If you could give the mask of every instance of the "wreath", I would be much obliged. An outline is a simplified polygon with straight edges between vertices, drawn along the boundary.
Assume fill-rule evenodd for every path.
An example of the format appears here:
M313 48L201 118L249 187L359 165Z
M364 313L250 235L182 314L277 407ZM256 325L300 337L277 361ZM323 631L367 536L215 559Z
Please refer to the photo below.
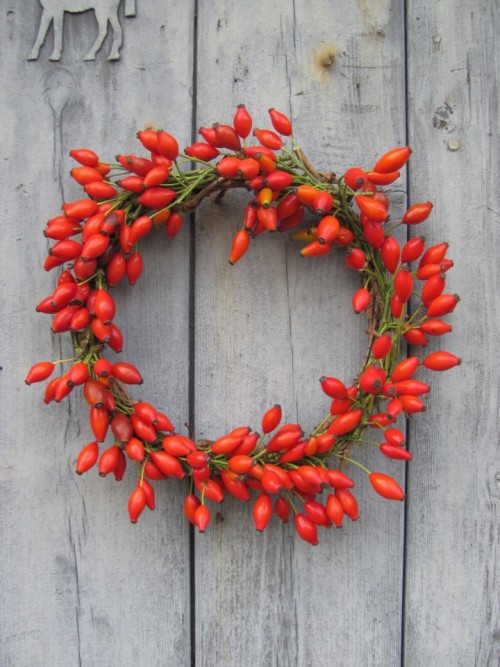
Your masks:
M103 162L95 152L85 148L69 151L78 165L70 173L84 188L87 198L62 204L62 213L49 220L43 234L55 243L50 247L43 269L62 268L55 290L38 304L37 311L52 315L52 332L70 332L74 358L36 363L27 374L26 384L47 380L58 366L66 369L45 385L44 403L60 402L77 387L82 387L94 440L80 449L75 472L84 474L97 464L99 475L122 479L129 461L136 467L138 480L127 501L130 518L134 524L145 508L155 509L154 482L169 478L189 478L189 488L184 500L184 515L203 533L212 516L207 501L220 503L226 494L248 502L254 491L253 518L257 530L264 531L274 513L286 524L292 514L298 535L312 544L318 544L318 527L342 526L344 516L358 519L358 505L353 491L354 481L345 472L346 463L365 471L374 490L386 499L403 500L405 493L395 479L382 472L370 471L350 455L352 445L378 446L383 457L409 462L404 431L396 425L398 417L424 411L429 384L414 377L419 367L441 372L461 363L451 352L435 351L421 359L414 355L401 359L401 344L425 348L429 337L446 335L452 327L441 318L453 311L460 297L445 291L446 273L453 265L446 242L427 247L423 236L414 236L402 246L392 233L398 226L422 224L431 213L431 202L412 204L398 222L389 219L389 197L383 187L396 182L412 151L406 146L385 152L370 171L354 166L341 175L317 172L295 141L289 117L273 108L268 111L273 129L254 129L255 144L247 141L254 123L245 105L238 105L232 125L219 123L199 129L202 139L180 152L177 140L166 131L147 127L136 135L149 156L118 155L114 163ZM336 377L320 377L321 388L332 404L310 435L305 435L299 424L282 423L282 408L275 404L264 413L259 431L240 426L211 440L177 432L167 415L146 401L133 399L126 386L142 383L141 373L132 363L108 358L108 352L121 352L124 336L114 321L116 309L111 290L126 277L132 286L141 276L143 262L138 246L153 228L163 228L171 240L181 229L183 217L211 195L218 200L234 187L250 192L241 227L234 236L228 262L236 264L256 238L267 232L291 232L291 238L304 244L299 254L312 258L340 250L348 267L360 275L361 286L351 297L355 313L367 312L368 346L359 374L349 386ZM369 432L382 432L383 443ZM109 433L112 444L103 445Z

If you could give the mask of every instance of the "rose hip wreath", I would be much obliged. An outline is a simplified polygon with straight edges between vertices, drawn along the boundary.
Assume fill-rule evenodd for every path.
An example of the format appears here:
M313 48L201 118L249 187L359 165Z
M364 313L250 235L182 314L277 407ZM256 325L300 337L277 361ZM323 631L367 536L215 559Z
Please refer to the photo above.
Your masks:
M128 500L130 518L135 524L145 507L155 509L154 482L168 478L189 478L189 491L184 500L185 516L203 533L211 520L207 501L220 503L227 493L247 502L254 491L253 518L257 531L265 530L274 512L285 524L293 513L296 531L302 539L317 545L319 527L341 526L345 514L352 520L359 518L353 480L342 470L351 462L367 473L373 489L386 499L403 500L405 492L389 474L370 471L349 455L351 444L377 446L385 458L410 461L403 431L395 425L399 415L422 412L429 384L414 377L420 365L441 372L459 364L461 359L446 351L400 359L401 343L424 348L430 337L448 334L452 327L441 318L453 311L459 299L455 294L445 293L446 273L453 265L444 242L427 248L423 236L413 237L401 247L392 233L397 226L421 224L431 214L431 202L413 204L398 222L389 221L389 196L380 188L396 181L411 152L408 147L398 147L384 154L372 169L350 168L341 177L317 172L293 139L291 123L284 114L272 108L269 113L273 129L254 129L255 145L247 143L253 120L243 104L238 106L232 125L218 124L200 129L202 139L180 153L176 139L164 130L146 129L136 135L149 156L118 155L115 163L102 162L92 149L74 149L69 154L80 164L70 172L89 197L62 205L63 214L48 221L44 236L55 241L44 263L45 270L62 267L55 290L38 304L37 311L51 314L53 333L71 332L75 358L34 364L25 380L28 384L48 379L57 364L68 364L67 370L46 385L44 403L59 402L79 385L90 408L90 424L95 440L84 446L77 458L76 471L80 475L98 463L99 475L122 479L129 460L136 470L137 483ZM142 384L141 374L133 364L108 358L108 351L121 352L124 338L114 321L116 308L110 291L126 276L131 286L138 280L144 264L137 245L154 228L164 228L169 240L174 238L182 225L182 214L193 211L207 195L216 194L218 199L231 188L243 188L251 193L240 228L234 237L228 261L234 265L247 251L251 241L266 232L292 232L291 238L305 243L300 252L305 258L326 255L336 249L342 252L347 266L360 274L361 286L351 298L355 313L367 312L369 327L368 349L359 375L349 387L336 377L320 377L321 389L331 401L329 412L307 437L299 424L282 423L282 408L276 404L263 415L259 433L243 425L210 441L178 433L168 417L150 403L133 399L124 385ZM306 211L316 216L312 226L301 228ZM383 432L382 444L366 435L370 430ZM284 147L282 137L291 137L291 148Z

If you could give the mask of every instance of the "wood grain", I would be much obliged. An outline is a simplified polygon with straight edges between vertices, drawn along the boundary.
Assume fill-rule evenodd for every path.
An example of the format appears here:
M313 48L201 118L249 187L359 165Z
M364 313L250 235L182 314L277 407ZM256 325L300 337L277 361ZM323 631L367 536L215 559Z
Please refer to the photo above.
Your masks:
M0 362L0 490L3 498L0 519L0 665L10 667L93 665L305 666L491 666L500 664L499 578L500 458L498 443L498 232L499 202L498 7L494 1L392 3L387 0L208 2L175 0L137 1L137 17L125 19L123 3L118 11L124 37L119 61L109 62L111 30L94 62L82 61L98 34L93 12L65 15L62 60L49 63L54 44L52 27L36 61L27 61L42 16L40 3L4 1L0 15L0 148L3 210L0 297L3 332ZM58 406L43 406L40 387L24 387L25 372L35 360L70 356L68 340L50 335L48 317L35 314L34 305L53 289L55 277L39 269L49 245L40 233L46 220L81 192L69 179L68 149L78 146L98 147L103 158L140 150L134 132L147 125L165 128L189 144L194 101L197 126L231 121L237 103L246 103L258 127L268 126L267 108L273 106L291 115L298 141L318 169L341 171L354 164L367 167L388 148L409 142L413 149L408 192L411 203L432 198L436 206L427 226L415 229L432 243L447 239L457 268L449 274L449 289L463 298L451 320L455 332L442 344L463 358L461 368L433 377L428 412L410 421L410 446L414 457L406 479L400 463L381 460L378 452L359 452L359 460L408 484L407 507L377 498L355 470L361 520L321 534L320 546L312 549L275 519L264 535L254 531L250 505L228 500L214 510L208 533L192 538L181 511L185 485L172 482L157 487L157 510L129 527L125 502L134 484L133 470L120 485L91 473L80 479L73 472L78 449L91 439L84 402L77 396ZM276 234L259 237L235 268L226 262L233 234L241 224L246 194L230 191L221 203L205 202L195 218L193 239L188 221L173 244L160 233L144 245L145 275L133 290L117 287L118 322L127 342L122 357L139 365L146 382L135 394L164 408L181 432L190 417L197 437L216 437L242 423L259 429L261 414L280 401L287 421L299 421L308 432L328 408L317 379L324 373L352 379L363 355L366 323L351 313L350 297L359 282L344 266L341 253L314 260L301 259L296 244ZM390 213L396 219L406 205L406 181L400 181Z
M255 534L250 508L226 499L220 511L225 518L196 540L196 656L198 665L322 665L339 664L400 664L402 506L375 501L362 476L355 473L363 520L340 531L323 531L320 546L312 550L294 535L293 526L279 527L277 519L266 534ZM318 378L325 373L351 379L363 355L365 322L352 315L350 297L359 284L343 265L342 256L303 260L292 243L271 235L256 238L244 259L233 268L225 262L233 234L241 223L244 198L230 195L219 205L207 205L197 217L195 317L196 433L216 437L240 423L259 429L262 412L276 402L282 403L286 420L299 422L309 431L329 406L320 393ZM282 2L239 5L220 1L200 6L199 18L198 125L229 121L237 104L243 102L255 114L255 126L269 126L266 110L272 105L291 115L299 143L319 168L342 170L353 164L363 164L404 139L404 70L401 11L384 2L371 9L365 4L317 2L313 13L305 3ZM378 458L359 453L367 465L380 465ZM401 467L394 466L395 476L401 476Z
M43 407L40 387L24 387L25 371L38 359L68 357L68 345L49 333L49 319L34 312L35 304L53 289L55 276L44 274L40 267L48 246L41 233L45 221L58 211L62 198L80 198L81 189L70 183L68 150L83 145L98 148L104 158L112 159L117 152L141 151L134 132L151 122L189 138L190 130L192 48L179 50L179 43L192 44L193 2L140 3L136 19L121 19L125 34L120 61L108 64L109 37L93 64L82 60L93 40L95 25L92 13L66 16L63 55L60 63L48 63L52 46L50 33L37 62L26 61L37 31L39 12L37 3L2 3L0 55L2 88L0 140L4 172L10 175L3 188L3 227L1 272L3 329L0 428L3 451L0 476L3 504L0 527L3 548L1 561L0 664L18 667L37 665L116 665L187 664L189 660L189 532L182 515L182 489L174 484L158 488L158 509L134 527L128 523L126 500L135 483L132 469L121 484L99 478L95 471L80 479L74 474L74 462L81 447L92 438L81 396L57 406ZM124 329L126 343L122 358L132 360L143 372L145 383L139 394L163 407L178 425L188 417L188 372L189 234L184 232L173 245L161 234L145 246L145 276L132 292L121 286L114 291L118 302L117 324ZM171 36L175 17L175 40Z
M409 53L408 70L410 143L415 149L411 174L411 201L430 198L436 202L429 227L424 232L431 243L447 239L457 269L450 272L447 291L460 293L462 301L454 314L448 318L455 329L443 346L463 358L461 367L443 375L433 374L429 413L415 422L411 430L411 448L415 456L409 470L409 494L407 536L405 664L496 665L500 661L499 566L499 488L500 452L498 442L498 307L499 181L500 173L498 85L499 59L498 37L499 19L496 2L469 3L456 12L441 4L413 2L408 17Z

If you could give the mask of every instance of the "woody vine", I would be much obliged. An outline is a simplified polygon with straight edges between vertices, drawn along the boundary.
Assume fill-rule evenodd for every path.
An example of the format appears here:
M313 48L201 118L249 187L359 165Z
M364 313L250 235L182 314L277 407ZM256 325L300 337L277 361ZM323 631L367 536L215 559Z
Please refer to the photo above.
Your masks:
M411 460L398 418L423 411L429 383L415 377L419 367L440 372L460 364L460 359L446 350L400 358L403 341L417 350L426 346L430 337L446 335L452 327L442 318L453 311L460 298L446 291L446 273L453 265L446 242L428 247L423 236L414 236L402 246L392 233L399 225L419 225L431 215L431 202L416 203L406 210L401 220L389 219L390 199L384 188L397 180L412 151L402 146L386 152L371 169L352 167L342 175L318 173L295 142L289 117L274 109L268 110L273 129L254 129L255 144L248 141L254 121L243 104L238 106L232 125L219 123L199 129L203 139L180 152L177 140L165 130L145 129L137 135L148 156L118 155L115 162L105 162L91 149L76 149L69 152L79 165L70 171L88 197L62 205L62 213L49 220L43 234L54 242L44 263L45 270L61 269L55 290L38 304L37 311L52 315L53 334L70 333L74 351L73 359L37 362L27 374L26 384L48 380L57 367L64 369L45 386L44 403L59 402L81 386L94 439L80 450L75 472L84 474L97 464L99 475L123 479L127 466L133 466L137 481L127 501L131 521L135 523L145 508L155 509L154 483L170 477L190 479L184 503L185 516L203 533L211 520L210 503L220 503L227 493L243 501L253 500L253 520L258 531L266 529L274 513L286 524L292 517L300 538L317 545L319 527L341 526L345 517L359 518L353 480L345 471L346 463L365 472L374 490L386 499L403 500L404 491L392 476L368 469L352 457L351 445L377 445L371 433L381 433L383 442L378 444L383 459ZM361 286L351 298L355 313L367 312L369 335L366 355L357 377L349 386L336 377L321 377L321 388L330 401L330 409L307 436L299 424L282 423L282 407L275 405L265 412L258 430L240 426L209 441L178 432L166 414L148 402L134 399L127 387L143 383L140 371L129 361L116 361L112 354L123 350L123 335L114 320L116 312L112 289L125 278L133 286L142 274L143 262L138 244L153 230L163 228L171 240L182 227L183 214L194 210L206 196L218 199L235 187L251 193L228 257L231 264L240 261L256 238L269 232L291 232L291 238L304 244L299 253L308 259L340 250L348 267L360 274Z

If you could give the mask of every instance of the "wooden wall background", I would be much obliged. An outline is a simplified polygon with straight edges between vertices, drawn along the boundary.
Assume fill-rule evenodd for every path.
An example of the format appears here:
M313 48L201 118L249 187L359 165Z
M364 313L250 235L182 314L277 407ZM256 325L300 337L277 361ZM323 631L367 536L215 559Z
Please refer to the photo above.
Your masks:
M0 665L20 667L191 665L210 667L259 666L491 666L500 660L499 558L500 454L498 439L498 265L500 198L498 79L499 4L493 0L415 0L407 3L384 0L287 0L240 2L221 0L138 0L134 19L118 12L124 35L120 60L110 63L111 33L93 62L82 61L98 31L93 12L65 15L63 57L51 63L52 27L36 61L26 60L38 31L42 7L34 0L3 0L0 7L2 251L0 272L3 333L1 355ZM354 164L369 164L388 148L409 142L414 150L406 185L394 210L429 197L436 205L424 233L431 242L448 239L457 268L449 275L450 287L462 296L448 347L464 358L461 368L433 378L428 413L410 421L409 440L414 459L407 470L374 454L365 461L398 477L408 491L405 505L382 501L360 482L361 521L327 532L314 550L294 537L292 528L275 525L263 535L253 531L250 507L224 501L223 516L204 536L192 535L182 515L183 486L171 482L158 490L158 509L130 527L125 503L134 481L129 477L119 485L93 474L78 479L72 471L78 450L90 437L84 408L77 397L59 406L42 406L40 390L22 384L27 369L36 360L64 355L68 343L50 334L48 321L33 311L38 300L52 289L54 278L39 269L48 245L41 234L45 220L57 213L62 197L73 200L80 192L68 177L70 147L99 147L104 157L136 150L135 130L152 122L190 143L194 126L229 120L239 102L245 103L262 126L272 105L290 114L302 146L318 167L340 171ZM144 396L164 406L177 425L191 419L198 435L217 435L240 423L258 424L262 410L279 400L288 418L311 428L323 406L317 380L324 372L353 377L364 347L364 323L350 313L349 297L356 283L340 263L328 257L310 263L300 259L292 243L277 237L253 244L250 255L233 269L224 260L242 211L237 195L218 206L208 202L172 244L160 235L147 245L145 278L134 290L116 289L128 357L144 371Z

